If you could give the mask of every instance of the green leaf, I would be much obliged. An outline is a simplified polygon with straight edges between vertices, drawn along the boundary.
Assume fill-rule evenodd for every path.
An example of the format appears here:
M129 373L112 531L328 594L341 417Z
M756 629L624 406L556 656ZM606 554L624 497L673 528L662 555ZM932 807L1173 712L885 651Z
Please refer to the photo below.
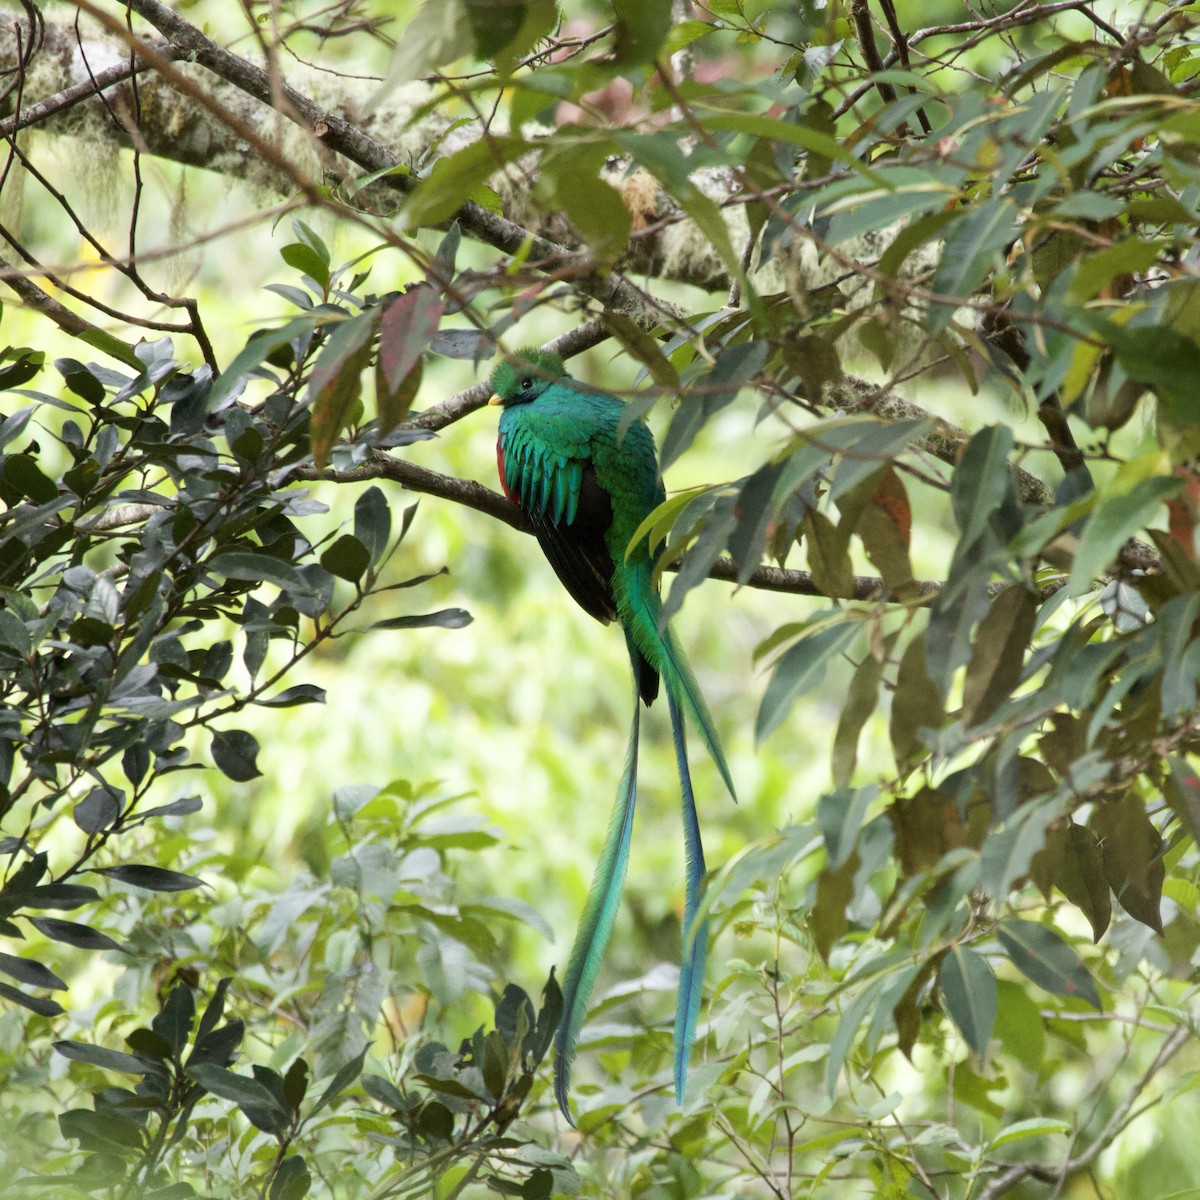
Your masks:
M163 1039L176 1057L181 1054L187 1043L195 1016L195 1003L193 993L187 984L179 981L171 991L162 1009L151 1021L152 1032Z
M852 598L854 594L855 576L849 550L849 531L843 529L818 509L809 509L804 518L802 530L807 552L809 569L819 590L829 598Z
M817 821L825 841L827 862L831 870L837 870L848 860L856 846L860 829L870 806L878 796L878 788L873 785L857 789L842 787L819 798L817 810Z
M3 473L4 483L35 504L45 504L54 502L58 496L58 486L54 481L44 474L33 457L27 454L15 454L9 456L4 464Z
M691 444L696 434L709 418L732 402L740 390L764 367L770 348L766 342L757 341L725 347L710 372L688 390L672 419L663 443L661 459L664 469L676 460Z
M100 1046L83 1043L62 1040L53 1043L53 1048L66 1058L87 1063L94 1066L127 1074L144 1075L152 1069L151 1065L134 1055Z
M905 772L922 753L925 745L921 733L922 727L936 731L943 724L944 712L941 694L930 680L926 664L926 640L923 632L908 643L900 661L889 719L889 734L898 767Z
M360 1077L369 1047L365 1047L358 1055L344 1064L335 1074L333 1078L323 1091L311 1111L310 1117L315 1115Z
M281 256L286 264L312 278L322 290L327 289L329 282L329 261L324 259L309 245L298 242L286 245L280 252Z
M370 555L366 547L353 535L344 534L335 539L322 553L320 561L322 566L332 574L355 584L366 572L370 565Z
M276 329L255 333L213 384L207 402L210 411L221 411L244 384L248 375L257 368L275 351L287 345L295 338L310 334L319 325L328 319L327 314L307 313Z
M473 619L469 613L462 609L452 608L425 614L417 614L394 617L373 623L369 628L378 630L387 629L408 629L435 626L446 628L461 628L470 623Z
M370 100L369 110L373 111L397 88L430 73L471 52L475 45L465 5L461 0L439 0L421 5L396 39L392 59L383 83Z
M629 354L645 367L656 384L665 391L676 392L680 389L680 380L675 368L663 352L660 341L650 332L624 314L606 311L602 316L605 327L619 341Z
M615 50L615 62L625 69L652 64L658 57L672 22L672 0L613 0L613 10L617 20L614 32Z
M354 510L354 536L367 548L370 565L376 565L385 553L391 536L391 511L385 495L377 485L371 485L356 500Z
M705 113L703 120L704 127L710 131L730 130L780 141L841 164L860 174L880 187L890 187L886 177L873 169L847 147L842 141L800 123L794 123L774 117L750 113Z
M1039 599L1022 584L1015 584L1003 590L992 602L987 614L980 623L975 635L964 681L962 719L967 727L981 723L1005 701L1020 682L1023 671L1025 653L1034 629Z
M1164 873L1162 857L1162 837L1147 815L1144 800L1131 788L1117 801L1098 801L1089 823L1099 840L1106 878L1121 907L1138 921L1162 935L1161 901Z
M214 572L226 578L257 582L270 583L287 592L307 593L311 590L306 580L297 568L290 563L266 554L241 551L228 551L215 554L207 564Z
M838 619L803 638L783 654L776 663L761 702L755 729L756 741L761 744L783 721L798 697L823 681L829 660L847 651L861 631L858 621Z
M257 766L258 742L252 734L242 730L214 731L212 738L211 748L214 762L225 775L236 782L247 782L262 775Z
M1076 952L1054 931L1043 925L1017 918L1008 918L997 924L995 932L1010 959L1034 983L1057 995L1081 999L1098 1010L1102 1010L1102 1004L1094 981Z
M997 1014L997 985L991 967L983 956L967 948L955 945L948 950L940 965L939 980L947 1010L970 1048L979 1055L985 1055L994 1028Z
M968 299L983 281L995 260L1019 234L1018 212L1014 200L1006 195L972 204L962 217L954 223L946 237L940 261L931 284L931 290L936 293L961 299ZM928 333L940 333L954 316L954 304L934 304L927 315Z
M311 1176L304 1158L297 1153L284 1158L273 1175L266 1200L301 1200L308 1195L311 1185Z
M240 1075L211 1063L188 1063L187 1074L209 1093L236 1103L255 1127L279 1137L287 1130L291 1118L285 1107L275 1095L259 1081Z
M1013 433L1008 425L986 427L974 435L968 444L954 473L951 488L951 502L956 522L960 530L960 545L965 547L975 542L987 527L992 515L1002 502L1010 485L1008 460L1013 450Z
M988 1150L993 1151L1005 1145L1030 1138L1047 1136L1055 1134L1070 1135L1074 1130L1070 1122L1043 1117L1035 1117L1018 1121L1004 1127L988 1142Z
M490 135L452 154L438 159L427 176L421 180L408 199L403 212L403 222L410 228L439 225L451 219L467 200L479 198L479 191L492 174L527 151L528 144L520 137Z
M315 703L324 704L326 697L326 690L313 684L297 684L283 690L270 697L260 699L256 702L259 706L273 708L283 708Z
M1154 477L1141 480L1126 493L1107 497L1099 501L1085 525L1072 566L1068 587L1070 594L1079 595L1092 589L1095 581L1116 558L1125 542L1143 529L1159 512L1164 503L1178 492L1181 481L1174 477Z

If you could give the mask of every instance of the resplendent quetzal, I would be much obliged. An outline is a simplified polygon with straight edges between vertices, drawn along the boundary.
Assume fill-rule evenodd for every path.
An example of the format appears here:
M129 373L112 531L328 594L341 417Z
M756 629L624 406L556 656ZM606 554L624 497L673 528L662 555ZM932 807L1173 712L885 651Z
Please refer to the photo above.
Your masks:
M699 1011L708 940L707 920L697 922L705 864L686 753L682 712L686 712L698 730L732 796L735 792L711 717L691 671L669 628L660 627L661 601L654 576L655 554L644 539L631 548L630 541L647 514L665 499L652 432L640 420L626 421L623 401L571 379L558 355L532 348L499 365L491 375L492 404L502 404L497 449L500 480L505 493L525 512L547 557L568 592L592 616L605 623L616 619L624 631L633 669L634 709L625 765L607 835L563 981L564 1015L556 1037L555 1093L562 1112L570 1120L567 1102L571 1065L597 971L614 924L628 860L636 795L640 700L649 705L658 695L660 676L665 686L682 793L686 873L683 953L674 1032L675 1098L682 1104L688 1058Z

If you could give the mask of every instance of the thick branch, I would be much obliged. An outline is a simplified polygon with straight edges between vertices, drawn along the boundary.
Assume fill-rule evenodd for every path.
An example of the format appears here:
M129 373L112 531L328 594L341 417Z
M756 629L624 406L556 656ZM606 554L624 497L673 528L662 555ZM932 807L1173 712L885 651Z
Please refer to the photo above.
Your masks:
M289 480L326 480L341 483L355 483L382 478L398 483L407 489L449 500L493 517L522 532L533 533L532 528L519 508L500 494L476 482L448 476L399 458L377 453L366 464L345 470L322 469L306 465L288 474ZM760 566L743 585L758 589L804 596L826 596L807 571ZM890 592L882 578L864 576L855 578L853 599L866 601L886 598ZM730 558L720 558L709 572L711 578L738 583L738 568ZM921 581L913 585L912 594L923 600L932 599L940 585L932 581ZM677 570L677 564L670 564L667 570Z

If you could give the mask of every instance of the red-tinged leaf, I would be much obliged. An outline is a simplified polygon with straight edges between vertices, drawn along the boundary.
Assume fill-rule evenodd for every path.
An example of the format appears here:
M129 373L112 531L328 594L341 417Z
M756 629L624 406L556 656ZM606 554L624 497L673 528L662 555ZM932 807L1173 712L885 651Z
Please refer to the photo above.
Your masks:
M311 413L310 441L314 460L319 468L327 464L331 447L347 424L354 405L359 399L361 387L360 375L370 359L372 337L379 317L376 312L370 311L340 322L334 325L312 371L309 382Z
M1012 962L1034 983L1057 995L1081 999L1101 1011L1102 1003L1094 981L1079 956L1057 933L1045 926L1024 919L1010 918L996 925L996 934Z
M398 391L435 336L445 305L430 285L422 283L408 290L385 309L380 320L379 360L388 391L393 394Z
M911 508L904 485L895 469L889 466L882 473L871 495L870 502L873 506L885 513L899 533L903 544L907 549L910 545L912 516Z
M377 360L375 373L378 438L383 439L396 428L407 415L419 391L423 375L423 362L418 360L396 389L388 386L381 363Z

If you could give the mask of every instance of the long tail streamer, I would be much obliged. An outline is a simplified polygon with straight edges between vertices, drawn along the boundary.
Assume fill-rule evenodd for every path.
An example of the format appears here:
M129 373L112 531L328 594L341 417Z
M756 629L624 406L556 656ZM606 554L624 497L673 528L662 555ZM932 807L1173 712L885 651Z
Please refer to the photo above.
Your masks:
M685 1098L688 1060L695 1033L701 1003L708 944L708 919L696 922L702 895L701 884L706 870L700 830L687 759L683 719L673 695L669 693L668 699L676 759L681 786L686 868L686 886L681 967L674 1032L674 1074L676 1101L681 1107Z
M634 709L624 768L604 845L577 931L563 986L563 1016L555 1038L555 1094L560 1109L569 1123L574 1125L568 1106L571 1067L597 973L615 921L628 862L636 798L637 768L640 716L640 699L634 677Z
M689 716L718 769L731 797L736 801L736 793L711 715L686 658L669 629L660 629L661 602L653 586L651 569L648 564L644 570L633 574L625 583L625 591L618 594L618 603L622 611L622 621L640 651L660 673L668 693Z

